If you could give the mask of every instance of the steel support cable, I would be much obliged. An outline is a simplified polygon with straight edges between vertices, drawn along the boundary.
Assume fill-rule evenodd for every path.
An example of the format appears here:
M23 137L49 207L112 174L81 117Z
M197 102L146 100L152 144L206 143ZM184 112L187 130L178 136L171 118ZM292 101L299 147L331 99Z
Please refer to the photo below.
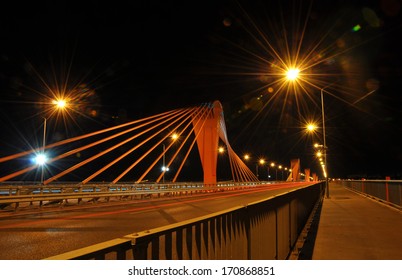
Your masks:
M115 134L97 141L81 147L70 151L56 157L52 158L49 162L51 162L64 158L68 156L76 153L90 148L118 137L133 131L149 125L153 123L161 120L170 116L171 114L170 115L158 118L143 124L137 126ZM139 134L138 134L133 137L129 138L130 139L134 139L138 137L144 133L144 131ZM161 125L161 123L158 123L157 125L152 128L154 128ZM175 115L179 113L181 112L176 112Z
M173 146L174 142L173 140L164 151L164 152L160 154L148 168L140 177L140 178L136 181L141 182L143 179L151 170L157 163L166 153L172 146ZM173 130L174 131L178 130L186 121L192 117L192 114L195 112L191 112L184 120L176 126ZM179 132L179 135L182 135L185 130L191 123L191 121L189 121L185 127ZM151 147L150 152L153 150L162 143L165 139L169 137L169 135L168 135L161 142L157 144L152 148ZM194 111L197 111L198 109L199 108L194 108ZM164 170L162 173L162 177L165 172Z
M180 146L172 157L168 162L168 163L166 166L168 169L178 154L181 150L194 129L194 126L187 134L187 135ZM183 135L184 133L192 123L192 121L189 121L185 127L182 130L179 135ZM166 171L167 170L163 170L159 176L156 181L158 183L164 175ZM167 149L164 154L166 154L166 153L174 143L172 142ZM195 113L198 113L200 110L198 107ZM161 158L159 157L160 158L156 160L156 162ZM193 116L190 117L193 118Z
M220 138L224 141L227 147L232 173L232 178L235 180L245 181L245 173L252 174L253 174L231 147L227 135L226 127L224 121L224 119L220 115L219 130Z
M3 182L15 177L23 174L33 170L37 168L37 167L38 166L34 165L18 171L11 174L9 174L0 178L0 182Z
M258 181L258 180L254 174L252 172L247 166L236 153L232 150L233 152L233 158L235 158L236 163L241 172L241 181L247 181L245 182L254 181Z
M165 139L169 137L169 135L167 135L162 139L144 154L131 165L117 177L111 182L115 183L117 182L125 175L140 162L153 150L162 143ZM160 131L151 136L135 147L137 147L141 146L157 135L162 131L167 129L182 118L184 116L180 116L175 120L167 126L165 127ZM186 115L191 114L195 109L192 108L187 110Z
M238 159L236 154L231 148L231 158L235 167L235 169L237 173L237 180L241 182L243 182L245 180L244 177L244 171L242 167L240 165L238 161Z
M81 182L84 183L84 184L88 182L112 166L130 154L139 147L142 145L137 145L117 158L110 162L102 168L97 171L87 178ZM120 143L119 146L120 146L152 130L171 120L172 119L178 117L175 115L170 117L162 122L160 122L152 127L149 128L134 136L127 140ZM147 138L149 139L153 138L152 136L151 138ZM145 142L141 143L142 144Z
M97 135L117 129L127 126L153 118L155 118L166 115L172 114L179 110L173 110L168 112L167 112L148 117L138 120L123 124L119 125L109 128L97 131L80 136L75 137L67 139L47 145L46 144L45 149L47 149L63 145L69 143L84 139L89 137ZM43 147L26 151L15 154L0 158L0 163L15 159L24 156L34 153L36 153L43 150Z
M219 136L224 142L227 148L228 152L229 161L232 175L232 179L235 181L237 181L238 173L237 175L237 170L235 169L233 164L231 150L232 150L228 140L225 123L223 117L222 119L222 115L220 115L219 118L219 123L218 130Z
M233 180L238 181L244 181L245 179L245 173L244 168L250 172L252 173L234 151L231 146L228 139L226 127L224 120L222 116L220 116L219 128L220 138L224 141L226 145L228 150L228 154L231 168Z
M57 142L53 144L46 146L48 148L60 146L64 144L70 143L75 141L97 135L106 132L123 127L128 125L123 123L123 125L119 125L112 128L87 134L83 136L76 137ZM31 166L4 176L0 178L0 182L6 181L13 178L26 173L35 169L38 168L38 165ZM48 162L51 163L59 159L63 158L80 151L89 148L86 147L82 148L73 150L55 158L50 159ZM15 155L15 157L9 156L2 159L8 158L7 160L18 158L21 156L29 154L36 151L36 150L29 151L23 152ZM159 114L156 116L170 115L180 110L169 111L167 114ZM153 117L149 117L141 120L142 121L147 120ZM136 121L128 123L131 124L137 123L140 121ZM100 140L99 144L108 140ZM149 122L150 123L158 120L163 117L157 119Z
M234 151L231 147L232 158L233 158L235 163L240 172L240 180L243 181L258 181L254 174L252 172L247 166L241 159Z
M89 158L73 166L54 176L46 180L44 183L47 184L71 172L96 159L106 154L127 143L153 129L154 129L159 126L175 117L175 115L174 115L161 122L160 122L152 127L145 130L140 133L137 134L132 137L125 140ZM184 110L182 112L178 112L175 114L183 114L188 110Z
M242 181L241 177L242 179L241 171L235 159L235 155L231 147L229 147L230 151L229 153L230 155L231 165L233 166L235 177L232 179L235 181Z
M196 123L193 127L197 126L201 119L203 119L203 121L200 126L198 133L195 133L195 136L183 160L174 177L172 181L172 182L176 182L177 178L181 171L183 167L185 162L198 139L198 138L201 133L202 128L205 126L207 118L212 114L212 109L208 107L208 104L207 107L205 109L203 114L207 115L206 116L205 118L198 118Z
M183 141L181 141L181 145L180 146L176 151L176 152L172 157L168 163L167 166L168 167L170 166L184 146L187 142L190 136L191 136L195 129L195 128L194 124L192 128L189 132ZM205 108L202 107L198 109L196 113L198 115L204 114L205 112ZM163 171L157 179L156 182L158 183L164 175L165 171ZM187 125L186 128L187 130L187 127L192 124L192 122L189 122L188 126ZM199 118L197 115L195 118Z
M232 177L233 181L241 181L241 172L235 160L234 156L235 154L229 142L227 135L226 127L224 121L224 120L221 116L220 118L219 127L219 131L220 137L224 142L227 148L228 152L229 161L231 169Z

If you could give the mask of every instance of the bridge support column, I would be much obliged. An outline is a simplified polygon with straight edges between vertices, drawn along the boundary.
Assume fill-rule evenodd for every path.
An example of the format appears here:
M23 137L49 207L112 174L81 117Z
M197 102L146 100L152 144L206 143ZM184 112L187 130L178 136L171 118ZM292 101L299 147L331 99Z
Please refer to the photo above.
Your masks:
M316 173L312 173L313 181L316 182L318 181L318 178Z
M310 181L310 170L311 169L307 168L305 170L305 181L308 181L306 182Z
M292 159L291 162L291 173L287 181L291 181L296 182L300 180L300 159Z
M204 185L213 184L213 185L217 183L217 164L218 152L219 130L219 126L220 118L222 114L223 110L220 102L216 101L213 104L212 112L205 117L200 120L199 118L194 118L193 121L194 129L197 136L197 144L200 156L203 169L204 177Z

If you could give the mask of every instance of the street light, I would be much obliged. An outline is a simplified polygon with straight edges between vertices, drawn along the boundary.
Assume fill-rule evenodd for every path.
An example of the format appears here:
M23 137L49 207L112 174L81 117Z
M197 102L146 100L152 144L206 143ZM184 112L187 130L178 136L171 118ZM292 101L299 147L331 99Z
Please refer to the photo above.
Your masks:
M270 164L267 164L267 175L268 173L267 178L268 176L268 182L270 179Z
M325 121L324 102L324 89L330 86L329 84L328 86L321 88L321 105L322 117L323 137L323 141L324 161L324 165L325 165L324 169L325 175L324 173L325 178L326 190L326 198L329 198L329 190L328 175L327 156L327 152L326 138Z
M46 141L47 125L47 118L43 117L44 120L43 125L43 134L42 149L42 153L36 156L36 163L40 165L41 167L41 183L43 186L44 178L44 172L47 159L45 152ZM55 107L56 110L61 110L65 109L67 105L66 101L62 99L57 99L59 100L53 100L52 103Z
M161 144L163 145L163 156L162 171L163 173L162 180L163 185L165 181L165 172L169 171L169 168L165 166L165 144Z
M163 156L162 171L163 173L162 178L162 182L164 185L165 181L165 174L168 170L169 172L169 168L165 163L165 155L166 149L165 144L162 144L163 148ZM170 137L171 137L172 141L174 141L178 139L179 135L177 133L173 133Z
M316 152L316 155L320 162L320 164L323 170L324 177L326 181L326 197L329 198L328 179L327 169L326 162L326 149L327 149L326 145L321 145L316 143L315 145L314 143L314 147L318 149L318 148L321 149ZM322 157L323 159L324 157L324 163L323 161Z
M275 169L275 181L277 181L277 169ZM273 162L269 165L273 168L275 168L275 163Z
M324 93L325 89L329 87L335 83L331 83L331 84L321 88L320 92L321 102L322 123L323 133L323 140L324 162L325 167L324 171L324 175L326 183L326 198L329 198L329 190L327 166L327 156L326 149L327 151L326 140L325 121L324 100ZM299 75L300 70L297 68L291 68L286 71L286 79L291 82L293 82L297 80ZM312 125L307 129L310 130L314 129Z
M225 148L221 146L221 147L218 148L218 152L221 154L224 154L225 152Z
M43 186L44 176L44 172L46 161L45 151L46 139L46 130L47 120L45 116L44 118L43 129L42 154L37 157L37 161L41 166L41 183Z
M259 177L258 170L258 166L259 164L264 165L265 164L265 160L263 159L259 159L257 163L256 164L256 173L257 179Z

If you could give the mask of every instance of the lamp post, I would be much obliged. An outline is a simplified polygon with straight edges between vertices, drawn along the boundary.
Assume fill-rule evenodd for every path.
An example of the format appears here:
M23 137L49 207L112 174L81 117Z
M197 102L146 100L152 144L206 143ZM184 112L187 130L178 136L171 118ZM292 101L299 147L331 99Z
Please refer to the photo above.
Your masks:
M41 185L43 185L44 181L44 173L46 161L45 149L46 145L47 122L47 117L43 117L44 120L43 125L43 133L42 150L42 154L38 156L37 161L37 163L41 165ZM63 110L67 105L66 101L61 99L57 100L53 100L51 104L55 105L56 110Z
M265 160L263 159L259 159L257 163L256 164L256 173L257 179L259 177L258 168L259 164L262 165L266 164L265 163Z
M326 134L325 125L325 120L324 101L324 89L330 86L329 84L328 86L321 88L321 105L322 117L323 137L323 142L324 162L324 170L326 195L326 198L329 198L329 188L328 175L327 156Z
M275 168L275 181L277 181L277 169L275 167L275 163L273 162L269 165L273 168Z
M163 156L162 171L163 173L162 178L162 182L164 185L165 181L165 172L169 170L168 169L165 165L165 144L161 144L163 145Z
M43 185L44 180L44 176L45 160L46 162L45 155L46 137L46 132L47 120L44 116L43 129L43 134L42 149L42 153L41 170L41 185Z
M325 89L329 87L335 83L331 83L331 84L321 88L320 92L321 102L322 123L323 133L323 143L324 161L324 165L325 165L323 169L324 171L326 195L326 198L329 198L329 189L328 178L327 155L326 136L325 125L325 121L324 100L324 93ZM290 68L285 72L286 78L289 81L295 81L298 79L300 70L297 68Z
M269 166L270 166L268 163L267 168L267 174L268 182L270 179L270 173Z
M165 144L162 144L163 148L162 167L162 182L164 185L165 181L165 174L168 170L169 172L169 168L167 165L166 167L165 158L166 149ZM176 141L179 137L180 136L176 133L174 133L170 136L173 142ZM171 143L170 145L172 145Z

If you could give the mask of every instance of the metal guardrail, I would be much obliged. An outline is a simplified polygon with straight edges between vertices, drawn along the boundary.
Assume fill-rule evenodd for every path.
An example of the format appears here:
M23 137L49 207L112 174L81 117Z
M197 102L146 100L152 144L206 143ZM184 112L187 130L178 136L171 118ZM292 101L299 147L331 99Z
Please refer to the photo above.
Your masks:
M14 212L18 210L21 203L27 202L31 205L35 202L39 203L39 208L46 202L58 203L64 205L73 199L78 205L84 200L96 201L103 198L108 202L112 198L128 198L133 199L137 198L141 199L152 196L193 194L197 192L214 191L218 191L230 188L237 188L254 187L265 183L263 182L250 183L234 182L224 182L214 185L206 185L201 183L187 182L189 183L145 184L109 184L103 183L83 185L70 183L47 185L25 185L16 183L12 184L4 184L0 185L0 209L4 209L8 206L13 205Z
M355 191L369 196L379 200L390 205L399 209L402 209L402 180L340 180L336 182L347 188L351 189Z
M322 181L287 193L262 200L248 205L236 207L201 217L133 234L62 254L47 258L49 260L86 259L99 259L178 260L246 259L250 260L265 259L286 259L291 253L303 228L316 204L320 202L323 195L325 186Z

